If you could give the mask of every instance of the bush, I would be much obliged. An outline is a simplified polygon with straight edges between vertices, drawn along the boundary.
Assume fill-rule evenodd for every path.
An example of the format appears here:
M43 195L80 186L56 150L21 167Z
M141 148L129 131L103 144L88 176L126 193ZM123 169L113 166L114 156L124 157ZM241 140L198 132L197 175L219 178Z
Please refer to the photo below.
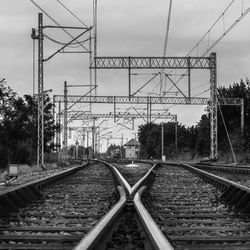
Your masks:
M5 169L7 167L8 163L8 154L6 149L0 144L0 169Z
M29 166L30 162L29 155L30 155L29 153L29 149L27 145L25 144L19 144L14 152L15 152L13 156L12 163L23 164L28 164Z

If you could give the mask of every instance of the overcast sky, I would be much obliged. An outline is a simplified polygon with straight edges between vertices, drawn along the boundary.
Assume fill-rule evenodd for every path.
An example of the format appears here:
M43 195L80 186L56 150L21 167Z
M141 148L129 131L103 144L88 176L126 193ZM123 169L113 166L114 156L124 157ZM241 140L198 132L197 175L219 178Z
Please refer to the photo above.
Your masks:
M98 2L98 56L162 56L169 2L168 0L103 0ZM0 77L5 78L8 84L21 95L28 93L32 95L32 49L31 28L37 28L39 10L28 0L1 0L0 35L0 50L1 58ZM232 0L173 0L167 56L185 56L188 52L207 31ZM218 85L227 85L250 76L250 55L249 51L250 37L249 29L250 15L248 14L213 50L217 55L218 69ZM89 73L88 68L89 60L87 54L60 54L45 63L44 68L45 80L43 89L53 89L53 94L63 94L63 81L75 84L89 84ZM98 95L127 95L127 74L124 70L114 71L103 71L98 71ZM226 13L224 19L216 27L200 46L200 55L208 44L212 44L220 34L234 22L241 13L243 6L243 11L250 6L250 0L236 0L230 11ZM80 26L79 22L75 19L55 0L36 0L37 3L62 25L71 26ZM92 0L60 0L88 25L92 26ZM189 125L196 124L205 107L192 107L180 106L171 108L170 112L178 114L178 119L181 123ZM192 81L193 95L204 92L203 96L208 96L209 78L208 73L201 73L195 72ZM51 37L62 42L67 42L71 39L62 32L56 31L46 31ZM45 40L44 53L45 58L61 47ZM140 76L132 76L133 90L135 90L152 76L138 77ZM147 91L154 90L157 85L157 80L149 85ZM44 25L50 25L54 24L44 15ZM71 90L70 94L83 93L87 90ZM184 82L180 87L185 92L187 88Z

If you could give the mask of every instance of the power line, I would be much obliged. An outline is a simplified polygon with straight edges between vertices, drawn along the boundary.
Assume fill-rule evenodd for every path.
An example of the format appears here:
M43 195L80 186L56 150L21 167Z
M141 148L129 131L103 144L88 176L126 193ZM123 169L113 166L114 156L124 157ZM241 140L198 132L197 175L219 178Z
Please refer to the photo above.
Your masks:
M80 44L85 43L87 41L91 39L92 38L89 38L85 39L85 40L74 43L70 43L72 44L67 46L69 47L76 48L80 46ZM45 37L51 41L57 44L64 45L68 44L67 43L58 41L44 33L43 32L44 36Z
M169 6L168 17L166 30L165 39L163 51L163 57L166 57L167 51L167 47L169 34L170 20L171 16L172 4L172 0L170 0ZM163 76L164 70L164 69L161 70L160 79L160 94L162 91L162 85L163 79L165 76L164 74Z
M30 0L31 2L32 3L40 10L52 21L57 25L69 36L73 39L74 39L74 36L64 28L51 16L43 9L33 0ZM79 43L79 45L85 49L87 51L89 50L83 45Z
M249 8L244 11L243 6L243 0L242 3L241 13L240 16L228 27L230 28L225 29L225 23L224 19L225 15L228 11L235 1L236 0L232 0L222 13L216 20L206 33L202 37L196 44L187 54L186 56L188 56L196 49L198 50L199 45L208 35L208 47L206 51L201 55L204 56L214 48L222 39L225 36L250 12L250 8ZM209 45L210 35L210 34L212 30L221 19L223 19L223 24L224 29L222 35L211 45ZM183 78L183 76L181 76L176 82L177 85ZM168 90L168 91L172 89L173 87L172 85ZM185 71L185 75L186 73L188 71Z
M59 0L56 1L65 9L74 17L82 24L87 28L89 27L77 16L67 7L66 6L65 4L64 4Z
M210 35L211 30L212 30L222 17L224 17L225 14L229 9L235 1L236 0L232 0L223 12L216 20L213 24L209 29L201 38L192 49L188 52L186 56L188 56L197 48L198 48L199 45L204 39L207 35Z

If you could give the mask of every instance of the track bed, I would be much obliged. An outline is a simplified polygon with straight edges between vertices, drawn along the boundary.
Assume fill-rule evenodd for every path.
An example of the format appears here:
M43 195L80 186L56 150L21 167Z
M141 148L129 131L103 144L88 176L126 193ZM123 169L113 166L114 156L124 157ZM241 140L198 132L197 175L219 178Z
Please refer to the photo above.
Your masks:
M145 206L164 234L170 241L173 245L175 249L189 250L200 249L208 250L223 249L231 250L240 249L250 249L250 221L249 217L237 214L227 208L224 204L220 202L220 198L221 192L211 185L204 182L199 177L180 167L165 166L158 169L154 183L149 192L146 192L143 198Z
M53 185L42 190L40 199L33 202L25 208L20 209L20 213L14 214L10 218L0 219L0 249L72 249L75 244L88 232L111 207L116 202L117 194L113 182L112 176L108 168L103 165L98 163L87 167L63 179L59 180Z
M133 164L113 164L124 177L130 185L131 187L138 181L148 172L151 167L152 169L152 164L140 163L135 163ZM135 165L137 166L132 166Z

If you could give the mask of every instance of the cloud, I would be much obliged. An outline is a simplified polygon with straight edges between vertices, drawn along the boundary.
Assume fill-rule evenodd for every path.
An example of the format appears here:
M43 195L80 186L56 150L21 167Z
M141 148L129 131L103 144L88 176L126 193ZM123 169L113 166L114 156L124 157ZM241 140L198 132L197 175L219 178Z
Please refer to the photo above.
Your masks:
M98 2L98 54L108 56L120 56L124 55L137 56L162 56L164 39L165 34L169 1L161 0L154 1L150 0L107 0ZM37 27L37 14L39 10L27 0L1 0L0 44L1 62L0 77L6 77L8 82L14 90L21 94L32 93L32 41L30 37L31 28ZM229 1L183 0L173 1L168 47L168 55L175 56L184 56L196 43L215 21L229 3ZM247 16L212 50L217 52L218 70L218 84L227 84L250 75L250 70L248 66L250 61L249 48L249 32L245 31L249 29L249 16ZM54 94L63 94L63 81L75 83L89 83L88 55L77 54L69 55L61 54L45 63L45 88L54 88ZM126 70L117 71L101 70L98 74L98 95L126 95L128 90ZM79 22L72 17L66 10L55 1L47 0L36 0L42 7L62 25L78 26ZM92 24L92 1L70 0L61 1L88 24ZM190 108L179 108L173 111L178 113L183 123L196 123L203 109L199 108L198 112L186 111ZM228 27L240 13L240 3L233 8L229 15L225 16L225 22ZM60 31L45 31L59 41L68 41L71 39ZM56 51L60 46L49 43L45 40L44 55L48 56L52 52ZM203 75L193 77L195 84L202 83L210 79L203 79ZM133 78L133 87L139 86L144 81L139 78ZM223 25L219 22L218 29L213 33L217 34L223 30ZM53 24L45 15L44 24ZM84 93L72 88L71 93ZM214 41L214 34L211 33L210 44ZM203 50L207 45L208 39L204 40ZM183 89L187 88L182 84Z

